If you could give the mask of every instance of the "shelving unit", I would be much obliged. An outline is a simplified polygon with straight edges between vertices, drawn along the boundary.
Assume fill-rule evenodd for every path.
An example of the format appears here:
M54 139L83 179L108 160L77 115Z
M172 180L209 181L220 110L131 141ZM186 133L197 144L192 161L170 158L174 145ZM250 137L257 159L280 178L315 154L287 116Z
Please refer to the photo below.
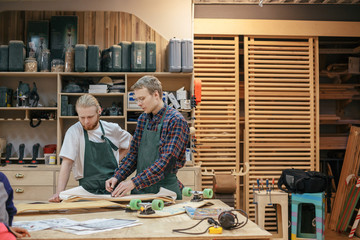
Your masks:
M123 72L115 73L28 73L0 72L0 85L16 90L19 82L28 83L32 90L32 83L36 82L40 98L39 102L41 107L16 107L16 101L13 100L11 107L0 107L0 137L6 138L7 142L14 144L10 160L16 161L19 157L18 147L21 143L25 144L24 160L32 160L32 146L36 143L40 144L38 164L10 164L1 169L9 178L15 190L15 199L40 200L47 200L56 189L57 179L60 163L59 154L64 136L68 128L78 120L78 116L61 116L61 96L67 96L69 103L75 105L76 99L84 93L64 93L63 88L70 82L76 82L86 90L89 84L96 84L102 77L107 76L114 80L123 79L125 83L125 93L97 93L93 94L99 101L103 108L110 107L115 100L121 109L121 116L101 116L100 119L117 123L132 134L136 127L136 121L129 121L128 114L136 112L141 113L142 109L127 109L127 95L130 88L139 78L145 75L155 75L162 83L164 91L172 92L184 87L191 95L193 87L193 73L165 73L161 72L127 73ZM201 179L200 168L191 165L179 171L179 176L190 188L201 190ZM43 147L48 144L57 144L57 161L55 166L44 165ZM32 113L42 111L51 112L53 118L43 119L38 127L32 128L29 123ZM193 127L193 110L178 110L183 114L187 116L189 125ZM78 183L70 177L69 187L74 187ZM38 175L45 175L46 180L38 181ZM33 192L43 191L43 194L33 194ZM6 160L4 154L0 161Z
M329 173L333 174L337 183L338 181L347 143L351 125L360 126L360 72L355 72L349 73L348 68L349 57L360 57L360 38L350 37L319 37L319 77L320 87L319 91L320 101L320 159L323 172L330 171Z

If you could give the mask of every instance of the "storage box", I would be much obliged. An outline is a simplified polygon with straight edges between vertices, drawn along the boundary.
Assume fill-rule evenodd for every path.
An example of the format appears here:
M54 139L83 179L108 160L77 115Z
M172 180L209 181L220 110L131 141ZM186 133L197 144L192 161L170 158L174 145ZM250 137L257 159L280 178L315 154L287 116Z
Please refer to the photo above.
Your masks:
M85 72L86 70L87 50L87 48L85 44L76 44L75 47L75 72Z
M181 71L184 72L192 72L193 70L193 42L194 41L185 39L181 41Z
M168 58L169 68L169 72L180 72L181 70L181 41L178 39L172 38L174 39L170 39L168 46Z
M106 72L119 72L122 70L121 55L122 50L121 46L117 45L114 45L109 48L104 50L102 53L102 70Z
M8 71L9 58L8 45L1 45L0 48L0 71Z
M156 71L156 43L154 42L146 42L146 71L148 72L152 72Z
M0 87L0 107L11 107L12 101L13 90L9 88L5 87Z
M182 88L177 90L176 92L176 96L177 100L183 100L187 99L187 91L183 89L185 88L183 86Z
M141 109L141 107L139 107L136 101L134 96L134 92L128 92L128 109Z
M10 41L9 42L9 71L24 71L24 63L26 52L25 46L23 42L24 41L12 40Z
M146 71L146 46L145 42L139 41L134 41L133 43L132 41L131 52L131 71L134 72L142 72Z
M100 67L101 53L98 45L89 45L87 49L87 71L90 72L100 72Z
M348 73L359 73L360 71L360 58L358 57L349 57L348 62Z
M131 58L131 42L123 41L118 44L119 45L120 45L122 49L122 55L121 59L122 63L122 71L125 72L130 72L131 70L131 62L130 64Z
M77 34L78 16L52 16L50 22L51 29L50 32L50 43L51 59L64 59L65 54L65 50L71 47L74 48L77 43Z
M128 95L128 109L140 109L142 108L138 106L134 96L134 92L130 92L129 90ZM168 101L168 92L164 91L163 92L162 96L163 95L162 99L167 105Z

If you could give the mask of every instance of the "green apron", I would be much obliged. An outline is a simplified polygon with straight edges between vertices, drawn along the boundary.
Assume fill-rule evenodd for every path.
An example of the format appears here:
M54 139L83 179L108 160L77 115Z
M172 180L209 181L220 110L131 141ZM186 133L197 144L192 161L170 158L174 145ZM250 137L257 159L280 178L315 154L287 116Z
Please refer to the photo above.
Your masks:
M101 137L105 142L93 142L89 140L87 131L84 129L85 146L84 163L84 177L79 180L79 184L85 188L88 191L95 194L110 194L105 189L105 181L113 176L115 170L118 166L117 162L112 150L116 151L119 149L105 136L105 132L101 123L99 121L101 129L103 135Z
M148 123L147 119L142 135L140 145L138 150L137 163L137 174L139 174L152 165L159 157L160 137L164 118L168 109L167 106L163 115L160 123L157 127L157 131L151 131L147 129ZM165 177L157 183L150 186L146 188L139 190L133 189L132 194L158 193L160 188L163 187L169 190L174 191L177 195L177 199L181 201L182 196L178 181L176 174L172 173L165 173Z

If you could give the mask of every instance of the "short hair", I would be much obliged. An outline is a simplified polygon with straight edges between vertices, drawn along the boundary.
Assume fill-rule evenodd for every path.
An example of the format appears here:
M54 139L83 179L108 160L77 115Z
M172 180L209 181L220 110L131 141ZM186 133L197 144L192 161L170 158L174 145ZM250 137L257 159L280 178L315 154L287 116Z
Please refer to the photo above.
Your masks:
M85 108L95 106L97 109L98 110L100 109L100 105L98 101L93 95L89 94L85 94L81 96L80 96L77 101L75 106L77 110L80 106L81 107Z
M160 99L162 99L162 85L160 81L154 76L147 75L142 77L135 83L135 84L131 86L131 90L140 89L144 88L148 89L149 93L152 94L156 91L158 91Z

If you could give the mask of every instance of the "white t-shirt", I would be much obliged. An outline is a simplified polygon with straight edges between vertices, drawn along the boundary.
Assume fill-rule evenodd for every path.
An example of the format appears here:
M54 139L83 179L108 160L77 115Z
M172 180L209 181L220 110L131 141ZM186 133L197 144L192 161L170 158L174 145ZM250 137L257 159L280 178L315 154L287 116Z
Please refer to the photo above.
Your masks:
M77 122L68 129L65 136L61 149L59 156L67 158L74 161L72 170L76 180L83 178L84 167L84 160L85 144L83 128L80 122ZM104 121L100 120L104 129L105 135L112 143L120 149L125 149L129 148L131 136L128 132L122 129L118 124ZM93 130L88 130L88 136L90 141L95 142L105 142L101 139L102 133L100 125L97 129ZM113 151L114 155L118 163L122 159L119 159L119 151Z

